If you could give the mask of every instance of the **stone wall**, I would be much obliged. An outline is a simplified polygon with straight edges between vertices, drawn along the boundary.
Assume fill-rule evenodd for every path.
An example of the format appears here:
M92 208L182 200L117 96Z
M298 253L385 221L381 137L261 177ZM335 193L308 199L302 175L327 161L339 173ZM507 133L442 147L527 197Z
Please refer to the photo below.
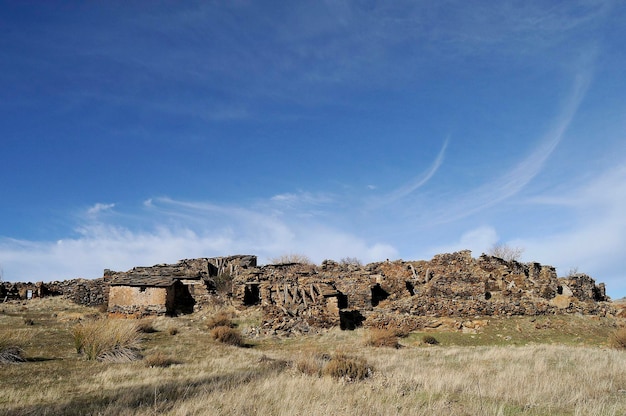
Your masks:
M0 301L6 300L22 300L27 299L28 290L31 290L34 298L50 296L62 296L78 304L89 306L96 306L108 303L108 286L104 278L98 279L75 279L63 281L29 283L15 282L4 282L0 283Z
M529 315L576 313L603 315L614 312L605 302L604 284L597 285L589 276L579 275L565 279L558 279L554 268L536 263L521 263L484 255L474 259L469 250L461 252L437 255L431 261L389 261L369 264L365 267L326 261L319 266L292 264L265 266L243 270L235 276L234 297L242 308L255 303L262 305L266 327L275 329L296 328L304 332L311 326L329 326L340 324L343 328L362 324L378 327L389 326L401 326L407 329L416 329L434 321L426 318Z
M615 312L607 300L604 286L583 273L559 279L553 267L534 263L521 263L485 255L473 259L469 250L433 256L432 260L376 262L364 266L325 261L321 265L287 264L257 266L255 256L236 256L182 260L173 265L163 264L147 267L136 267L126 272L105 271L103 278L91 280L79 279L63 282L28 284L1 284L0 296L22 297L26 290L32 290L35 295L59 294L83 305L98 305L109 301L109 284L119 279L173 279L182 289L173 301L173 307L157 306L156 309L179 310L191 303L196 310L215 301L216 296L229 296L239 308L260 307L263 313L264 331L308 332L312 329L340 325L343 329L363 325L376 327L396 326L411 330L430 325L441 317L462 321L469 317L579 313L604 316ZM117 299L117 289L113 289L114 296L109 303L109 310L132 314L145 309L137 299L123 302ZM187 305L180 304L184 297L178 296L183 293L191 300ZM160 298L155 305L165 305Z

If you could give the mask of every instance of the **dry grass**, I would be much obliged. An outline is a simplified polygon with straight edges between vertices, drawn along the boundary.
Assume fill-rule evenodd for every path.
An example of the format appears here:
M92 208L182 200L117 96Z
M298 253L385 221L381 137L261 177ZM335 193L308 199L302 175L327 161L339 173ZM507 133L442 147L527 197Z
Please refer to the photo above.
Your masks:
M148 334L151 333L158 332L154 325L154 320L150 319L143 319L139 321L138 321L136 325L138 331L142 333Z
M568 328L569 322L603 329L598 338L588 345L539 343L527 345L495 345L467 346L451 345L464 337L475 341L481 334L436 333L440 346L428 348L411 343L413 335L403 342L408 347L397 349L365 347L362 342L367 330L345 331L331 330L322 334L281 339L270 337L258 340L253 348L234 348L211 341L204 320L195 314L174 318L156 318L155 325L159 332L144 335L143 345L149 356L184 357L178 365L147 366L148 360L114 364L85 360L77 355L68 331L77 324L66 317L90 315L94 310L59 303L56 310L39 309L34 301L24 312L9 304L2 306L7 312L0 315L0 341L8 332L17 330L33 336L22 345L27 362L20 365L3 365L0 371L0 414L36 415L40 414L163 415L245 414L294 415L424 415L441 414L476 415L626 415L626 353L606 346L608 333L603 328L615 329L615 321L563 317L556 328ZM337 355L338 349L347 357L364 358L376 371L358 383L348 383L321 372ZM514 326L522 321L505 319L502 324L492 323L501 336L520 334ZM166 332L171 325L181 329L175 338ZM36 326L25 326L24 315L34 318ZM524 330L532 331L536 322L529 322ZM504 332L504 326L511 327L511 332ZM573 332L570 339L579 337Z
M72 334L76 351L85 355L87 360L113 361L113 362L130 361L140 358L139 352L139 348L141 341L141 337L138 325L136 323L123 320L107 319L98 319L80 323L73 327Z
M223 326L229 327L233 327L234 325L232 321L232 317L231 314L225 311L221 311L207 319L206 324L208 329L212 329Z
M610 335L609 340L609 345L614 348L623 350L626 349L626 328L621 328L616 330Z
M217 326L211 330L210 334L213 339L219 342L230 345L237 346L244 346L244 341L240 331L238 329L232 328L229 326Z
M341 379L348 381L356 381L364 379L372 374L372 368L363 357L359 357L346 355L342 353L338 353L332 357L330 361L326 365L323 370L323 374L328 375L334 378Z
M26 332L18 330L7 330L0 333L0 364L20 363L25 361L24 352L24 348L29 341L30 337Z
M382 347L399 348L400 346L398 341L398 337L394 331L389 329L378 329L374 328L369 330L365 338L365 345L369 346L378 347Z
M168 367L175 364L179 364L179 361L161 352L157 352L144 357L144 363L149 367Z

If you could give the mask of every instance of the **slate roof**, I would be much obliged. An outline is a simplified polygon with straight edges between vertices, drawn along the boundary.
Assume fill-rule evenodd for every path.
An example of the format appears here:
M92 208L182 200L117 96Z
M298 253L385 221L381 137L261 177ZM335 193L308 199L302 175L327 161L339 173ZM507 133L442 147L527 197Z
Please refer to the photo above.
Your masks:
M114 279L110 282L110 286L123 286L146 287L169 287L173 285L176 281L176 279L169 277L154 276L138 275L129 275L125 276L121 276Z

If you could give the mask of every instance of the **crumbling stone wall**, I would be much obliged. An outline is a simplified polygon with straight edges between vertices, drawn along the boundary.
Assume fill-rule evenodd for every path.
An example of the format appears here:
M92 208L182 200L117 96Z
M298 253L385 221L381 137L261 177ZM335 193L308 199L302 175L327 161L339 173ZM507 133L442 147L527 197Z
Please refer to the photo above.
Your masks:
M147 267L136 267L126 272L106 270L102 279L87 280L83 279L46 284L0 285L4 293L19 294L29 285L33 286L38 294L46 292L60 294L84 305L95 305L108 302L109 283L122 279L162 278L175 280L192 297L196 310L214 301L220 280L232 282L232 289L225 292L240 308L261 307L265 331L307 332L313 329L339 325L343 328L352 328L361 324L375 327L396 326L411 330L430 325L444 317L463 322L469 317L576 313L600 315L613 314L603 284L597 284L590 276L580 274L558 279L554 267L533 263L522 263L485 255L473 259L469 250L433 256L432 260L379 262L361 266L325 260L321 265L287 264L257 266L256 257L246 255L182 260L173 265L163 264ZM131 302L119 311L135 314L142 307ZM116 301L115 296L109 304L109 311ZM178 299L174 299L173 309L177 308Z
M15 282L2 282L0 285L0 301L6 300L23 300L27 299L27 293L31 289L33 298L52 296L62 296L78 304L89 306L96 306L108 303L108 286L104 278L98 279L75 279L63 281L29 283Z
M363 267L326 260L319 267L299 264L275 265L247 269L235 277L234 297L242 307L249 306L252 285L260 288L253 293L263 307L265 326L279 330L286 327L325 326L340 324L347 327L363 322L371 326L401 326L414 329L428 324L428 317L457 317L531 315L573 313L604 315L612 312L610 306L601 302L605 300L604 285L598 285L586 274L559 280L555 268L537 263L521 263L485 255L473 259L470 250L438 255L429 261L389 261L369 264ZM316 293L311 287L324 292L324 302L314 303L309 293Z

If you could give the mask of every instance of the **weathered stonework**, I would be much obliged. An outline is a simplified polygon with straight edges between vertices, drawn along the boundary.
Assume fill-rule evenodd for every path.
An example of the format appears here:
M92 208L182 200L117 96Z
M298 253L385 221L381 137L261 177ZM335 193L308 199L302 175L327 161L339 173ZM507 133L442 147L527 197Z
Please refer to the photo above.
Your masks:
M602 315L612 312L611 306L605 303L604 285L597 285L589 276L583 275L558 279L554 268L536 263L521 263L484 255L474 259L468 250L455 253L437 255L431 261L398 261L373 263L363 267L327 261L318 266L295 264L274 265L247 269L235 275L233 296L241 307L259 303L264 311L265 327L277 330L297 329L304 332L310 327L321 327L338 325L348 329L361 324L377 327L397 326L409 330L427 327L443 317L462 318L481 316L500 316L575 313Z
M406 330L451 325L460 330L475 330L477 323L476 317L580 313L603 316L616 313L605 294L605 287L583 273L558 279L554 268L536 263L520 263L486 255L474 259L469 250L453 253L441 254L428 261L389 261L373 263L363 266L326 260L320 266L301 264L284 264L257 266L255 256L246 255L182 260L175 264L162 264L149 267L137 267L125 272L104 271L104 278L91 280L80 279L64 282L0 285L0 296L23 298L26 290L35 296L61 294L81 304L92 305L107 303L110 315L139 316L150 314L169 314L188 313L215 302L218 297L231 299L238 308L258 307L262 309L264 322L260 332L308 332L315 329L336 326L349 329L362 325L374 327L396 327Z

